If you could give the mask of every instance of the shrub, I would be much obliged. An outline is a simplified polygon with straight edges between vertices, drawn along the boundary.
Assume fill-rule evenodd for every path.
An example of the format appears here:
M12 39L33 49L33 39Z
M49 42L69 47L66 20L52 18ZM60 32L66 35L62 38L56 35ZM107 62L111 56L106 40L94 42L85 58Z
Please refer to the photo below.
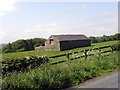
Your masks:
M11 73L7 76L3 78L3 85L2 89L11 89L13 90L21 88L27 89L31 88L32 89L49 90L58 90L64 88L70 87L71 86L76 85L86 80L97 76L102 75L106 73L115 70L117 67L118 69L118 53L120 52L114 52L108 56L104 55L105 56L100 56L99 59L95 56L87 58L87 60L83 59L80 59L70 62L69 61L67 62L55 65L51 65L48 63L43 65L36 69L31 70L28 72L22 72L18 74L14 73Z

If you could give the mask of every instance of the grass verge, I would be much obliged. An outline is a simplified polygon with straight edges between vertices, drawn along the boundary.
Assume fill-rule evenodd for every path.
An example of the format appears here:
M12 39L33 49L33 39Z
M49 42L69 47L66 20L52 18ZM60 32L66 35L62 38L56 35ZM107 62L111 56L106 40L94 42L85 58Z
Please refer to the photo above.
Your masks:
M18 73L20 74L15 73L11 73L7 75L7 76L3 78L2 83L2 89L7 90L25 89L30 89L35 90L33 89L46 90L58 90L69 87L80 84L86 80L90 79L94 77L100 76L108 72L114 71L114 70L118 69L118 64L119 66L118 59L118 55L120 52L115 52L110 54L109 53L109 57L108 55L96 56L92 56L86 59L82 58L83 59L78 59L73 61L69 61L69 59L67 62L55 65L49 65L49 63L41 66L39 68L32 70L28 71L30 72Z

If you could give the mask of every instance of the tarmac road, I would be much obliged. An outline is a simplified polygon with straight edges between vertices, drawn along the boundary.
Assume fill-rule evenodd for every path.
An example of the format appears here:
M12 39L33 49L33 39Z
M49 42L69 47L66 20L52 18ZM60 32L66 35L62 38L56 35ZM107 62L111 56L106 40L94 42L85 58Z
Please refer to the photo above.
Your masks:
M116 72L112 74L99 79L90 83L79 87L80 88L118 88L118 80L119 82L118 77L118 72ZM120 82L119 83L120 85Z
M80 83L82 84L69 88L63 90L120 90L120 70L118 75L118 71L113 71L115 72L111 72L102 76L98 77L88 80L83 83Z
M118 88L118 85L120 85L120 81L119 83L120 80L118 80L118 76L119 74L120 76L120 71L118 75L118 73L119 72L112 72L111 74L101 77L98 78L94 80L90 80L90 81L83 83L85 84L83 84L75 87L78 88Z

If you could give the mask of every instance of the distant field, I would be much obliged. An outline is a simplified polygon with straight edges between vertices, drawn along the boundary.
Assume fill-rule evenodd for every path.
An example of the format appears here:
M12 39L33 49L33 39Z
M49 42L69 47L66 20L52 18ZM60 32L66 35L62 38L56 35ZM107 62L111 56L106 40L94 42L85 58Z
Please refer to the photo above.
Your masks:
M40 56L44 55L48 56L52 56L61 54L68 53L70 50L66 50L64 51L30 51L22 52L8 53L2 54L2 59L5 60L18 59L25 58L23 57L30 56L35 56L39 55ZM72 49L71 50L72 51L77 51L86 49L98 47L110 45L116 44L119 42L117 41L110 41L108 42L97 43L90 45L92 46L78 48Z

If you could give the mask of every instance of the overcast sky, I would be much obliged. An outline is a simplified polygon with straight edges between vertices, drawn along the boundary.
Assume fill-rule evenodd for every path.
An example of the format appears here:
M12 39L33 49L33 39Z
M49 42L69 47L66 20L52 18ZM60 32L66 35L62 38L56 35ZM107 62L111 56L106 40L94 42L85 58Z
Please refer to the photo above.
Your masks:
M12 42L16 40L20 39L37 38L35 37L42 38L47 38L51 35L56 34L84 34L88 36L94 36L109 35L114 34L118 32L118 3L116 2L17 2L14 0L1 0L0 3L0 43L5 43Z

